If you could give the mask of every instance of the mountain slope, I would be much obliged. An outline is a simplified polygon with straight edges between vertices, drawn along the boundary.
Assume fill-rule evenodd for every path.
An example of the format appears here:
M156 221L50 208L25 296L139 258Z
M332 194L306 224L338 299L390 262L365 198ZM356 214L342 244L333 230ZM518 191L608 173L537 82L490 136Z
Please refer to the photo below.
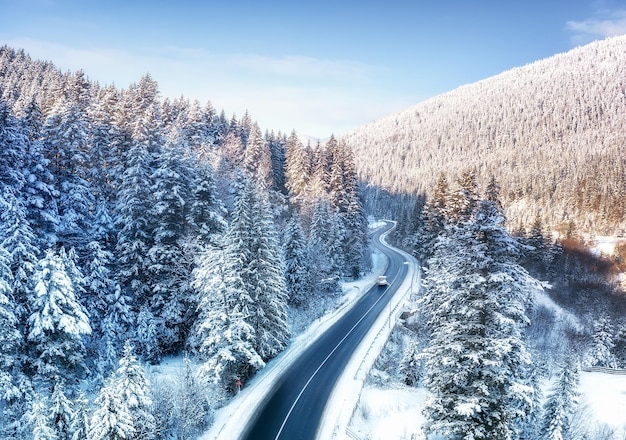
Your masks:
M626 36L596 42L501 74L433 98L401 112L363 126L342 137L354 150L360 176L370 184L397 193L411 194L429 192L439 172L444 171L450 180L466 169L474 170L483 187L493 173L502 187L502 198L513 226L529 225L538 213L551 226L572 222L581 230L612 233L624 228L624 209L626 205L626 173L624 149L626 142Z

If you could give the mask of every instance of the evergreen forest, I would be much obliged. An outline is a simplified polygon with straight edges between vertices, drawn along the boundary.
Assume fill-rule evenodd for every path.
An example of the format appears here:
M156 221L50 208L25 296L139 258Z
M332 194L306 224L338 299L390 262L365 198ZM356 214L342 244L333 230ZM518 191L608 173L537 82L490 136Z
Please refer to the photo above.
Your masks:
M340 281L357 277L369 268L368 232L362 192L351 150L332 136L325 144L303 145L296 133L263 132L248 114L228 118L207 102L162 99L157 83L148 74L124 90L91 82L82 72L62 72L47 62L32 60L25 52L2 46L0 62L0 438L15 439L103 439L195 438L210 422L211 412L235 394L237 383L245 382L288 345L297 316L314 316L340 292ZM151 383L146 367L159 365L167 356L184 356L189 362L176 390Z
M390 241L415 257L422 275L376 364L374 380L428 390L422 412L426 423L409 439L577 440L617 438L600 426L585 426L578 388L582 369L626 370L625 231L626 169L626 36L597 42L460 88L323 142L303 142L297 134L263 130L249 113L228 116L209 102L161 97L158 84L148 73L125 89L92 81L82 71L64 72L17 49L0 47L0 438L23 440L197 439L212 423L212 416L307 327L341 300L342 284L373 272L368 221L387 217L398 222ZM172 358L181 361L175 386L156 379ZM599 237L609 236L614 250L604 255L595 246Z

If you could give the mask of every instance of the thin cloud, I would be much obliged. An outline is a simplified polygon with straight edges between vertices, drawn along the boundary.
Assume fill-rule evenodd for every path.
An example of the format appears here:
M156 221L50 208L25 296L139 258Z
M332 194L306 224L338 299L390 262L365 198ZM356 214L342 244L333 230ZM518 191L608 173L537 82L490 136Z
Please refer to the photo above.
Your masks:
M593 17L580 21L568 21L565 26L572 34L572 42L577 45L587 43L594 40L626 34L626 9L620 9L611 11L600 11Z
M320 78L334 80L363 81L369 79L376 69L368 64L347 60L333 60L319 59L302 56L292 56L270 57L252 54L241 54L227 57L227 62L233 66L244 68L257 73L273 75L284 77L311 78Z

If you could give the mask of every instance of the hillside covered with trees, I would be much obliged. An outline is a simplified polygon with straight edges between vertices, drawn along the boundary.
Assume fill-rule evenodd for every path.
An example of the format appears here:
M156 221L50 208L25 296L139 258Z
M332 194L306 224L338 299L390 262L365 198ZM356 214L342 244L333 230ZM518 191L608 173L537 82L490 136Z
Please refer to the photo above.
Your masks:
M482 188L493 175L503 188L501 196L511 228L530 227L537 217L552 229L573 227L579 231L595 234L622 234L625 228L626 160L624 156L626 135L626 37L622 36L592 43L457 89L426 101L406 110L360 127L341 138L353 149L360 178L370 186L368 201L386 214L394 206L387 203L388 195L416 196L430 194L440 173L444 171L452 182L465 171L473 172Z
M194 438L210 419L210 412L234 394L237 381L245 381L285 348L291 337L292 314L316 307L336 294L341 280L357 276L368 267L367 223L352 153L343 143L332 138L323 146L304 146L295 134L263 132L248 114L228 119L209 103L162 99L156 82L148 74L125 90L92 82L81 72L61 72L48 62L32 60L25 52L2 46L0 50L0 438L111 439ZM180 389L165 391L150 384L143 365L160 363L164 356L184 354L199 362L201 382L215 387L215 393L202 392L195 375L185 372Z

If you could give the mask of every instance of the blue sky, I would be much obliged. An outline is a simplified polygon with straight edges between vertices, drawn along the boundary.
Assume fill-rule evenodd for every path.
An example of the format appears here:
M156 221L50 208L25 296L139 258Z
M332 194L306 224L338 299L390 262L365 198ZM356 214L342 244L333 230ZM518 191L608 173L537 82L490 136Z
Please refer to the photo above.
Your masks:
M26 50L33 58L50 60L63 70L83 69L90 79L124 88L148 72L158 83L163 96L196 98L202 103L210 100L218 111L224 109L229 117L247 111L264 128L324 138L331 133L339 134L452 89L564 51L599 38L626 33L626 0L528 0L522 1L462 0L308 1L239 1L29 0L0 0L0 43Z

